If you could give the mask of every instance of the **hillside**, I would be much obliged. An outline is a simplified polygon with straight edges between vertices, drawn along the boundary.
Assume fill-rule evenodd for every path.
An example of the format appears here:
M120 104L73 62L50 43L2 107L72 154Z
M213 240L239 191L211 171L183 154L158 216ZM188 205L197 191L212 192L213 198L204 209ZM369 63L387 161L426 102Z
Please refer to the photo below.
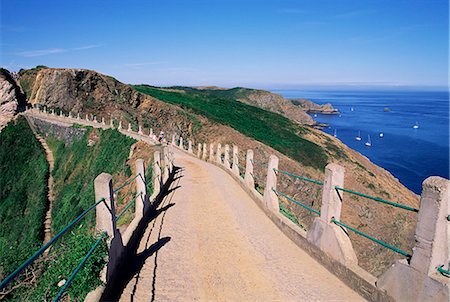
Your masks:
M21 116L15 123L11 122L0 134L0 222L1 226L0 231L0 280L2 280L32 254L34 250L39 248L43 239L43 222L47 208L47 188L48 166L43 148L34 136L25 119ZM28 232L22 232L26 226Z
M0 130L5 127L18 111L24 108L26 102L25 97L16 83L9 71L2 68L0 68Z
M323 179L323 168L327 162L337 162L346 168L345 187L358 191L416 207L419 199L388 172L372 163L360 154L348 148L337 139L310 127L304 127L280 115L244 103L233 97L216 95L220 90L215 89L214 96L208 90L170 89L145 86L137 86L136 90L109 77L89 70L69 69L42 69L22 71L20 82L28 86L26 92L30 102L45 105L49 108L60 108L66 112L97 115L99 120L103 117L109 122L110 117L122 120L125 126L130 122L136 130L138 123L146 128L153 128L154 132L164 130L169 136L173 133L195 142L220 143L235 144L240 147L240 162L244 162L245 149L253 149L255 153L255 161L265 165L270 154L276 154L280 159L280 169L315 179ZM365 232L408 251L414 244L413 236L416 218L411 214L365 199L344 194L343 221ZM376 275L383 271L399 256L356 235L350 234L361 266ZM320 189L310 184L279 176L279 187L281 191L298 199L307 202L315 208L320 208ZM291 216L307 229L313 217L298 206L282 200L282 205ZM265 170L258 166L255 173L260 178L264 178Z

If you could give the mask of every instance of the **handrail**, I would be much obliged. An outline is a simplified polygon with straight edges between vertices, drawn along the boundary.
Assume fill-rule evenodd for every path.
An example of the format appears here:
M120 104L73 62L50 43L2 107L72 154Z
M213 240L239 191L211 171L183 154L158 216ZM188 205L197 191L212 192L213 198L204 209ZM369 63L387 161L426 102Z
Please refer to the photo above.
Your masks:
M264 182L263 180L252 173L250 173L251 176L261 182L261 185L265 183Z
M139 173L132 178L128 180L123 184L117 188L113 190L113 193L115 193L123 188L128 185L140 175L140 173Z
M419 212L419 210L415 208L409 207L409 206L398 203L393 202L376 197L375 197L362 193L348 189L343 188L335 185L335 189L338 190L349 193L359 196L374 200L375 201L386 204L403 209L414 212Z
M135 196L125 207L118 216L117 216L115 221L117 222L126 211L130 208L134 201L136 201L137 198L142 195L142 192L141 192Z
M279 172L295 178L309 182L314 183L319 185L323 185L323 182L315 180L301 176L285 171L273 168L275 169L272 169L276 172Z
M412 256L406 252L387 243L371 236L364 233L348 225L337 220L333 217L330 221L342 227L344 227L360 235L389 249L404 256L409 260Z
M249 160L253 163L251 164L257 165L263 168L265 168L267 167L263 164L256 162L252 159Z
M103 232L100 237L91 248L73 272L60 290L57 295L53 300L53 302L56 302L60 300L65 291L72 282L77 274L81 270L85 263L104 238L106 237L107 233Z
M284 197L294 203L301 206L306 209L318 215L320 215L320 211L316 210L309 206L301 202L296 200L289 196L272 188L272 192L273 191L278 195L280 195Z
M78 222L88 213L93 209L99 204L106 199L102 198L93 205L86 210L65 227L54 237L46 244L43 246L28 259L18 268L5 279L0 283L0 290L4 288L8 284L22 271L28 266L32 263L48 248L58 239L64 234L73 226Z
M450 270L446 270L444 269L444 265L442 265L438 267L437 270L443 275L449 278L450 278ZM450 265L449 266L450 268Z

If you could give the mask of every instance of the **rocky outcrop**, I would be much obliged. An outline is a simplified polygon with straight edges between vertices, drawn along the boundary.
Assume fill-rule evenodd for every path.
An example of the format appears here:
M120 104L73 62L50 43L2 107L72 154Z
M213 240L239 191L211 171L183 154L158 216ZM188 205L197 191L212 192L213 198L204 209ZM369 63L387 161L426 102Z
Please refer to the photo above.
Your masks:
M339 114L339 110L334 108L333 107L330 103L329 103L322 105L317 104L309 100L305 99L292 99L291 102L303 110L308 113L332 114Z
M292 102L282 97L281 95L262 90L251 89L241 88L234 88L234 89L239 101L246 103L253 106L259 107L266 110L280 114L299 124L313 125L314 123L313 119L302 109L292 104Z
M4 128L14 117L18 110L18 109L22 107L24 103L24 98L19 88L9 72L4 69L0 69L0 130Z

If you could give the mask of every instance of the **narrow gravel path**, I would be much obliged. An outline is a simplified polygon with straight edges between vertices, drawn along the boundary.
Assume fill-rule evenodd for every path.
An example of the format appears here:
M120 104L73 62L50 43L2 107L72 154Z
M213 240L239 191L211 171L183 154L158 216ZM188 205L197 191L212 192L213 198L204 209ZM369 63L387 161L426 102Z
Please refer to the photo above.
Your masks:
M29 125L35 136L40 143L43 147L46 153L46 158L49 165L48 189L48 210L47 210L44 222L44 240L43 244L48 243L51 239L51 229L52 219L51 217L53 201L54 201L53 188L53 184L54 182L52 174L54 167L54 157L52 152L45 140L37 131L32 121L31 122L27 116L28 115L24 115ZM44 254L47 255L49 250L46 250Z
M180 187L167 197L162 206L174 204L149 225L138 250L142 251L162 239L167 243L149 257L140 272L132 279L124 290L120 301L301 301L363 301L363 299L293 243L273 224L234 180L218 167L175 151L175 164L183 168L178 184Z

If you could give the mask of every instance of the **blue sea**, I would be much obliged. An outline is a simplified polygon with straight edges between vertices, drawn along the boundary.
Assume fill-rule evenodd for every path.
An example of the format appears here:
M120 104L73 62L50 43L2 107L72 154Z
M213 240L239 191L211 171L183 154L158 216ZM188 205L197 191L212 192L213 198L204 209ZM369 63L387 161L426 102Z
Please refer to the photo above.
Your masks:
M448 92L410 92L332 91L273 90L286 98L307 98L319 104L330 103L342 113L338 115L318 115L313 117L317 122L329 124L323 131L332 135L336 134L339 139L348 146L366 156L373 162L389 171L407 187L416 193L420 195L423 180L430 176L435 175L449 178L449 96ZM364 146L368 139L370 134L372 147ZM362 140L357 142L358 131L360 131ZM417 123L418 129L412 128Z

